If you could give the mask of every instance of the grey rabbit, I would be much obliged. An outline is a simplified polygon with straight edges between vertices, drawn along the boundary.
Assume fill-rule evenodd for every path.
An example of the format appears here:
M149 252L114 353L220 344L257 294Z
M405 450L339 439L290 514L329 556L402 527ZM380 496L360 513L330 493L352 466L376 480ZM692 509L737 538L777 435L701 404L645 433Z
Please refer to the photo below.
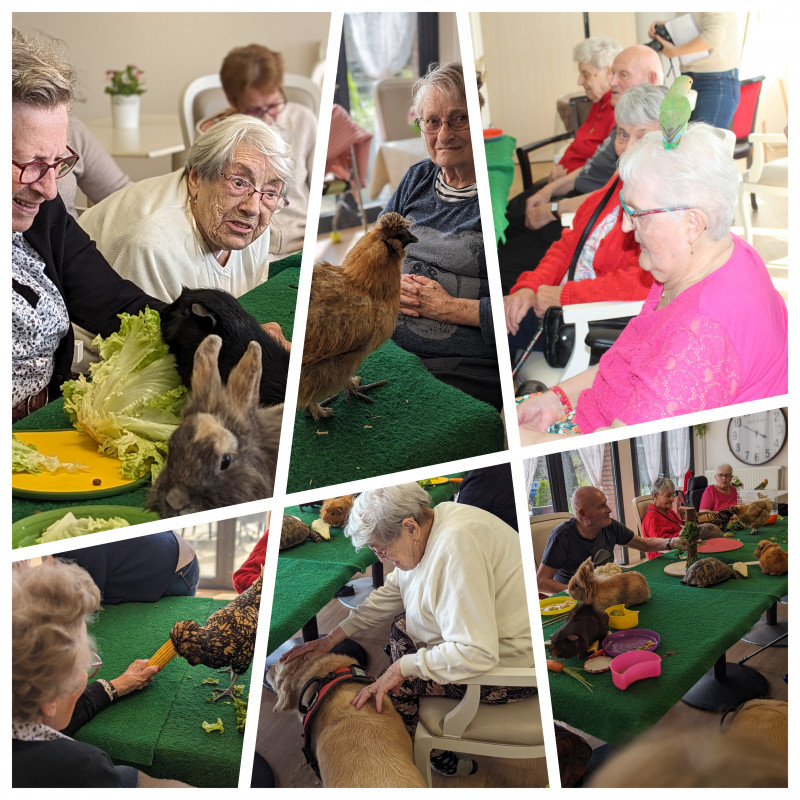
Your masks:
M570 614L564 626L551 636L550 651L557 658L569 658L579 656L586 652L591 645L597 641L601 642L608 632L608 616L606 612L598 610L588 604L581 604Z
M567 590L569 596L584 603L593 605L596 609L602 611L609 607L620 603L630 606L643 603L650 598L650 591L645 576L635 571L630 571L619 574L598 576L595 572L591 557L587 558L579 567L568 583Z
M259 391L261 405L283 404L288 374L289 353L281 344L263 330L255 318L245 310L234 296L220 289L190 289L184 286L181 294L161 312L161 327L164 340L176 358L179 373L184 384L190 388L195 353L202 340L212 333L222 338L222 346L219 357L219 370L223 381L227 380L232 369L240 360L251 341L256 341L261 345L262 368Z
M251 341L238 364L231 371L224 387L217 363L223 340L212 334L201 342L195 354L191 393L183 412L181 423L170 438L168 459L148 494L147 507L158 512L162 518L272 497L283 409L283 404L264 407L259 405L259 387L262 365L260 344Z

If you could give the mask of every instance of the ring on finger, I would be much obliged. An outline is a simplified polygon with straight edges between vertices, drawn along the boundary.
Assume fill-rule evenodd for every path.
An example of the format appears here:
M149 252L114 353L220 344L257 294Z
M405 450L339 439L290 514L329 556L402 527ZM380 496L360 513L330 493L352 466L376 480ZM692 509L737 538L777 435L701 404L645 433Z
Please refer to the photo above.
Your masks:
M371 684L367 686L367 691L370 695L374 695L374 693L373 684Z

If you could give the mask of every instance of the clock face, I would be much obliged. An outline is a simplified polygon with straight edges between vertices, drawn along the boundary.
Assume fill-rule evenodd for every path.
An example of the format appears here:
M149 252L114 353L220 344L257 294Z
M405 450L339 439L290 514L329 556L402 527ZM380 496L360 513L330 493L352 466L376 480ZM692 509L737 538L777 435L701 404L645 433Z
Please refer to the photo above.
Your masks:
M740 462L756 466L772 460L781 451L787 435L787 420L781 408L770 411L756 413L733 418L729 421L727 436L731 452Z

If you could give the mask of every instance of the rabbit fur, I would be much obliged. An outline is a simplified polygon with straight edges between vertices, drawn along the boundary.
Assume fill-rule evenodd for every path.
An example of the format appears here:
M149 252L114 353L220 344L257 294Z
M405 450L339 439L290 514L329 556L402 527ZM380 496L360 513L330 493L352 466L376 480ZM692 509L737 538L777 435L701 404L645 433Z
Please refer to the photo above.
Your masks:
M608 634L608 615L605 611L599 610L588 604L582 604L572 611L563 627L551 636L550 651L557 658L569 658L579 656L586 652L594 642L601 641Z
M631 571L615 575L596 576L591 557L583 562L568 582L567 592L572 598L594 606L598 610L602 611L615 604L636 605L647 601L651 596L645 576L640 573Z
M788 572L788 553L781 548L779 544L766 540L761 540L758 544L754 551L754 557L758 558L762 573L770 575L781 575Z
M184 287L181 294L161 312L161 327L164 340L176 358L179 372L184 385L191 388L195 351L208 334L217 334L223 342L218 361L221 378L226 381L232 369L240 360L251 341L257 341L261 347L262 368L259 391L261 406L283 403L286 389L290 353L277 341L265 332L253 316L249 314L230 293L217 289L191 289Z
M168 459L148 495L147 507L156 510L163 518L272 497L283 408L283 404L266 407L259 406L259 388L262 366L261 348L257 341L250 342L240 361L230 372L227 383L223 386L218 366L218 358L222 344L220 336L210 335L203 340L197 349L192 377L194 388L184 409L181 423L170 438Z

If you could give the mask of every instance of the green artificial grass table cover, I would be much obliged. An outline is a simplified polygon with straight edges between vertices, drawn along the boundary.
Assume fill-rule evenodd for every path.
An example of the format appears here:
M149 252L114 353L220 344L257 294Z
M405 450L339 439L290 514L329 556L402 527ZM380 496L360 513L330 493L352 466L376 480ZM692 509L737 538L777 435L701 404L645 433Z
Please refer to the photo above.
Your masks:
M664 566L677 559L670 552L633 568L645 574L651 593L650 601L635 607L640 613L637 627L655 631L661 638L656 652L662 659L660 677L637 681L623 691L613 685L611 671L596 674L582 673L592 685L593 693L565 673L548 673L554 719L562 721L612 744L622 744L651 727L710 669L721 655L751 629L765 611L788 592L788 576L770 576L762 574L759 565L748 566L748 579L730 579L709 589L683 585L680 578L664 574ZM758 535L736 535L745 544L741 549L713 555L726 563L753 561L753 549L760 540L774 538L786 549L788 525L785 520L762 529ZM560 659L566 666L583 667L586 657ZM545 641L564 623L557 623L543 628Z
M217 787L238 787L243 735L236 731L235 706L228 696L215 703L205 701L212 696L212 689L225 689L229 684L228 674L200 665L193 667L177 655L161 671L147 688L123 697L101 712L75 734L75 738L94 745L105 751L116 763L134 766L152 777L177 779L194 786ZM102 607L89 627L103 662L97 677L109 680L121 675L134 659L151 657L168 639L171 628L179 620L192 619L203 625L209 616L229 602L198 597L166 597L153 604L135 603ZM201 727L204 721L213 723L222 718L224 732L207 732ZM243 699L249 695L251 669L238 680L244 686ZM209 678L218 679L219 685L204 685L202 681Z

